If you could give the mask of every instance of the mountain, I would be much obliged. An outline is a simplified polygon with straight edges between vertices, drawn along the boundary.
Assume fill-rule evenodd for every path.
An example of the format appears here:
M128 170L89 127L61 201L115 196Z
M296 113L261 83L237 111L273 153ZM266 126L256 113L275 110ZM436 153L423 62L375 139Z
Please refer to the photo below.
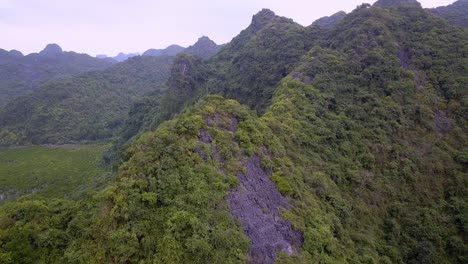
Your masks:
M161 56L174 56L183 51L185 48L182 47L177 45L171 45L164 49L152 49L148 50L143 53L143 56L156 56L154 57Z
M132 53L126 54L121 52L116 56L112 58L118 62L121 62L126 60L132 57L138 56L141 54L137 53Z
M447 20L451 24L468 28L468 0L459 0L448 6L437 7L437 8L430 9L430 12Z
M123 159L116 164L115 177L103 190L80 200L25 198L0 207L0 262L8 263L263 263L466 263L468 259L468 177L467 84L468 34L465 30L452 26L411 1L379 1L375 6L365 4L356 8L332 28L305 27L265 9L254 16L250 25L209 60L183 53L174 58L168 78L162 88L132 106L130 119L135 127L126 134L135 139L123 149Z
M328 29L333 28L337 24L346 16L346 12L342 11L336 13L331 16L321 17L323 18L318 19L312 23L312 26L319 26Z
M39 53L35 53L24 56L18 51L10 51L0 50L0 105L5 103L19 96L30 93L42 85L51 80L79 74L89 71L104 69L113 65L109 62L93 58L85 54L78 54L74 52L63 52L61 48L56 44L49 44L46 48Z
M210 58L217 54L220 50L221 46L218 45L213 41L204 35L203 37L199 38L197 42L183 51L185 53L200 57L200 58L205 60Z
M374 5L375 7L388 8L393 8L405 6L408 7L422 7L420 3L416 0L378 0Z
M0 111L0 122L4 124L0 130L0 145L33 144L55 144L94 140L109 139L123 124L131 105L144 95L150 97L155 94L159 97L162 90L167 89L164 85L170 74L171 64L174 58L170 56L137 56L116 65L104 71L95 71L71 78L65 78L59 81L54 81L42 86L33 93L19 97L6 105ZM216 53L220 49L217 45L206 37L204 37L188 48L186 53L190 53L199 58L208 58ZM51 56L61 53L56 46L48 48L45 52ZM120 133L127 134L131 131L138 132L135 128L124 128ZM137 122L137 124L147 127L146 123ZM160 117L169 118L161 113ZM149 103L153 100L143 100ZM129 139L134 135L124 137ZM130 121L133 127L134 123ZM140 109L148 109L144 107Z
M0 122L2 126L0 130L0 145L23 144L50 144L67 143L86 140L96 140L110 138L121 125L132 103L139 97L148 92L156 90L167 80L173 57L144 57L138 56L127 60L102 71L95 71L86 73L73 77L49 82L27 95L19 97L4 106L0 111Z
M184 48L180 46L176 45L171 45L164 49L150 49L143 53L143 56L155 56L153 57L162 56L174 56L178 54L183 52L192 55L200 57L202 59L208 59L217 54L222 47L218 45L213 41L204 35L203 37L199 38L197 42L188 48Z
M235 99L260 111L266 107L274 92L274 86L293 69L300 57L304 55L311 46L313 41L313 33L290 19L278 16L270 10L264 9L252 17L252 23L229 43L216 55L209 62L214 72L212 78L205 89L213 93L217 93L229 98Z
M130 115L122 130L117 135L118 140L111 154L107 159L112 161L121 160L122 149L131 144L136 135L156 127L161 123L181 111L185 104L180 102L195 99L207 94L219 94L239 101L243 104L247 104L258 111L263 111L273 95L275 86L291 71L311 46L315 35L323 29L317 28L307 29L289 19L277 16L272 10L265 9L253 16L251 25L237 36L229 43L223 46L220 51L204 64L195 63L196 58L181 56L184 65L194 70L187 71L185 77L186 83L190 88L183 91L177 91L178 87L174 82L167 84L166 92L146 100L139 102ZM151 117L141 118L147 113L155 114ZM206 38L201 38L197 43L208 42ZM191 79L191 73L197 73ZM198 77L202 71L203 78ZM186 96L188 90L190 95Z

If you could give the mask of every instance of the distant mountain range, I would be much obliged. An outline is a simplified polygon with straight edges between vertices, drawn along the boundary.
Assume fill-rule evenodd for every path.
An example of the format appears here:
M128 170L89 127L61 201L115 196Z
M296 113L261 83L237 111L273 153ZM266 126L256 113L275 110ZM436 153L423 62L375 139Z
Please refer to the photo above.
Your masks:
M175 56L180 52L168 52L176 46L172 46L155 56L134 56L103 70L91 71L59 80L51 80L41 86L30 93L20 96L6 104L0 111L0 145L13 143L24 144L38 144L75 142L85 140L96 140L110 138L121 126L132 104L139 98L147 93L160 94L165 88L164 84L168 79ZM185 49L181 53L193 56L199 59L208 59L217 53L221 47L206 37L202 37L193 45ZM61 56L61 48L56 45L50 45L40 54L49 54L46 56ZM100 59L92 59L103 62L109 61Z
M174 56L182 52L189 54L196 55L203 59L207 59L211 57L217 53L223 45L218 45L208 37L204 36L199 38L197 42L193 45L187 48L177 45L171 45L163 49L150 49L146 51L141 54L143 56L151 56L155 57L162 56ZM139 56L141 53L131 53L127 54L123 53L119 53L116 57L109 57L105 55L98 55L95 57L102 59L112 59L116 61L121 62L127 59L132 57Z

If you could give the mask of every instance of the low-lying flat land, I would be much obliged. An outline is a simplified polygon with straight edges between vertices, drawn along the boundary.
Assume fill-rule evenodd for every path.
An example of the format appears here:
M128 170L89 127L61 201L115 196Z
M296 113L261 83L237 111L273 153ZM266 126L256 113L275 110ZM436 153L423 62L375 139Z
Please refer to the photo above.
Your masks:
M65 197L74 198L78 197L87 191L99 185L106 178L107 174L101 165L101 159L103 152L107 149L108 145L67 145L62 147L58 146L39 146L15 148L0 148L0 204L10 200L15 199L28 194L36 194L52 198L57 197Z

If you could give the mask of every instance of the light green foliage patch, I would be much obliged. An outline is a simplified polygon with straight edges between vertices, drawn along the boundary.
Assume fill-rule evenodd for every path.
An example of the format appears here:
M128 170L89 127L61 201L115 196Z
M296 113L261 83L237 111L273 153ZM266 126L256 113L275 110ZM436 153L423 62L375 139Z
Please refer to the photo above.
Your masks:
M0 190L4 195L6 199L10 198L17 198L22 195L34 193L49 197L71 197L75 198L84 193L88 189L103 183L106 173L101 166L101 159L103 152L109 147L106 145L71 145L67 146L47 147L26 147L6 149L0 149Z

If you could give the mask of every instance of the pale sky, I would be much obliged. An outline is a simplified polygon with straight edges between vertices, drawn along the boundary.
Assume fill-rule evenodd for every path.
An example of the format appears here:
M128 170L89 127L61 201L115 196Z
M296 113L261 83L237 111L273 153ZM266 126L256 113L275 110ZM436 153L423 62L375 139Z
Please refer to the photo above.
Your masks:
M74 51L93 55L100 54L115 55L119 52L143 52L151 48L163 48L171 44L186 46L193 44L200 36L206 35L219 44L228 42L250 24L252 16L263 8L269 8L278 15L288 17L303 25L309 25L318 18L330 15L341 10L349 12L363 2L372 3L376 0L330 0L322 1L300 0L188 0L24 0L0 0L0 47L7 50L16 49L26 54L40 51L49 43L57 43L66 51ZM456 0L419 0L425 8L451 4Z

